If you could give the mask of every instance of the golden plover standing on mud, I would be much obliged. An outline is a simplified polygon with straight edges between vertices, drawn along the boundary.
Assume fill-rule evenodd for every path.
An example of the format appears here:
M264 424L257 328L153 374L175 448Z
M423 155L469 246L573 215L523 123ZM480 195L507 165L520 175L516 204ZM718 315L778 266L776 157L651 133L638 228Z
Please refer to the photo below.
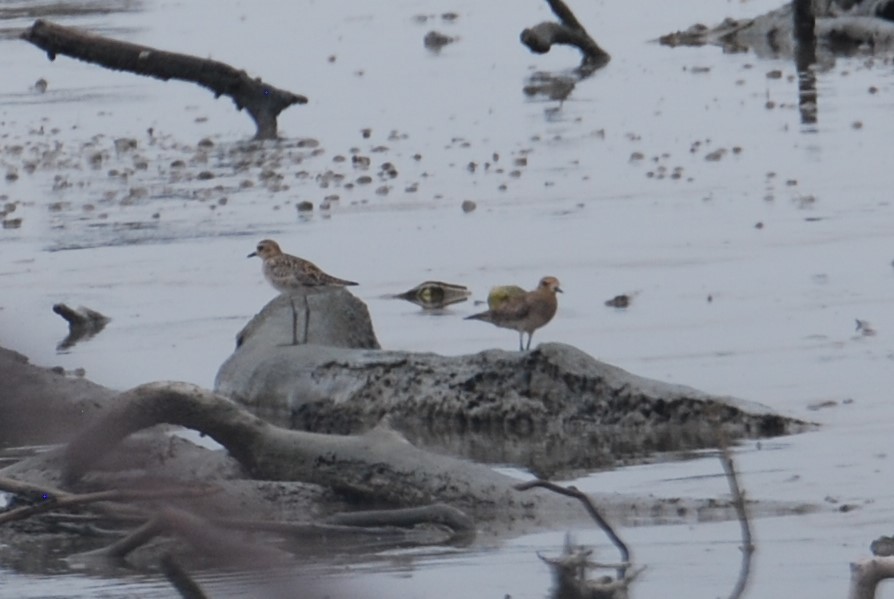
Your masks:
M475 319L488 322L498 327L519 331L519 351L530 349L533 332L550 322L557 310L557 292L562 292L559 281L554 277L548 276L541 279L537 288L527 293L514 286L494 287L488 297L489 310L466 317L466 319ZM525 333L529 334L526 347L523 342Z
M357 285L357 283L332 276L326 273L311 262L295 256L283 253L279 246L275 241L267 239L259 242L256 248L248 257L260 257L263 262L263 273L267 281L276 289L281 292L286 292L302 287L345 286Z

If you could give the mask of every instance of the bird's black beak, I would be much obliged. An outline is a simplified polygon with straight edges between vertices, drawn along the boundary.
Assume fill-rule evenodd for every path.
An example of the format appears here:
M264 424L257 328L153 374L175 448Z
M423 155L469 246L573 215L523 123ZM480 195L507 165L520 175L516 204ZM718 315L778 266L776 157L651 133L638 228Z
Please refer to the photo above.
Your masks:
M257 252L253 252L247 255L248 258L255 257L258 255Z
M560 287L556 287L555 290L556 292L560 293L564 293L564 292Z

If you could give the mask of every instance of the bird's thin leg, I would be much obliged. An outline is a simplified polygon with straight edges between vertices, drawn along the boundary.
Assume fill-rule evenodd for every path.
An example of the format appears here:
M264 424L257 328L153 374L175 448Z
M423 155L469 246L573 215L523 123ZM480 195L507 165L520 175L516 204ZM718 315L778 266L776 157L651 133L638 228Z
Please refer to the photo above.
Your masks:
M519 351L524 351L524 333L523 331L519 331Z
M526 347L526 351L529 351L530 349L532 339L533 335L533 331L530 331L528 337L528 342Z
M294 298L290 296L290 302L292 310L292 345L298 345L297 332L297 310L294 303Z
M308 340L309 330L309 323L310 309L307 297L305 294L304 299L305 306L304 323L304 328L303 343L307 344Z

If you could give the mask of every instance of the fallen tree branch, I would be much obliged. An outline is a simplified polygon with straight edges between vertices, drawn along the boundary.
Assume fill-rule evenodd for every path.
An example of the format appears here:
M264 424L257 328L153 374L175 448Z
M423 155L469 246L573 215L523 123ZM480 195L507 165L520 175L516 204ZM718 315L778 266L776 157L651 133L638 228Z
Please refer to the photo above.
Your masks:
M238 110L246 109L256 125L256 139L275 139L277 135L277 116L290 105L307 103L306 97L268 85L259 79L253 79L243 70L238 70L224 63L188 55L163 51L153 48L106 38L38 19L20 37L45 51L50 61L60 54L115 70L126 71L167 81L173 79L195 83L210 90L218 97L225 95L232 99Z
M82 306L74 310L62 302L54 305L52 309L69 323L69 335L57 346L57 350L68 349L80 341L89 339L101 332L111 319L96 311Z
M100 502L115 502L141 500L152 500L187 497L199 497L216 491L216 489L205 487L203 488L178 488L143 490L107 490L89 493L79 494L68 493L56 490L39 492L35 496L33 490L29 492L29 496L36 499L37 503L16 508L0 513L0 525L10 522L25 519L37 514L56 509L65 509Z
M520 35L520 39L532 52L541 54L548 53L553 44L560 44L574 46L582 52L583 58L579 69L582 75L588 75L608 63L610 59L610 55L602 49L581 24L567 5L561 0L547 0L552 11L559 18L559 23L553 22L544 22L529 28L524 29Z
M161 382L142 385L122 394L65 448L63 478L68 484L76 481L123 439L132 433L162 423L184 426L204 433L219 443L256 479L302 481L330 488L351 500L404 507L443 502L480 511L499 505L505 509L511 506L523 513L535 509L539 497L522 504L514 499L513 479L497 475L488 467L422 451L391 430L375 429L362 435L348 436L321 434L283 429L267 423L230 400L188 383Z
M625 543L620 539L611 526L602 516L590 500L588 496L574 486L564 487L545 480L535 480L516 485L516 490L525 491L537 487L544 488L556 493L577 499L583 504L587 511L593 519L607 535L619 550L622 562L626 565L631 563L630 551ZM618 577L622 580L625 576L627 566L625 565L618 568Z
M876 557L851 564L851 579L848 597L852 599L874 599L876 589L879 583L886 579L894 578L894 557Z

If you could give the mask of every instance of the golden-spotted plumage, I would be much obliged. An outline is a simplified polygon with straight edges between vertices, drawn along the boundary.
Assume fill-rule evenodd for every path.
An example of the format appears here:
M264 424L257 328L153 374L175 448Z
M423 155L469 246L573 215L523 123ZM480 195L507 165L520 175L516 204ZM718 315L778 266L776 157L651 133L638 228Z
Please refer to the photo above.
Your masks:
M281 292L286 292L302 287L342 286L357 285L357 283L335 277L326 273L311 262L295 256L283 253L279 246L275 241L267 239L258 243L256 250L247 257L260 257L263 262L263 273L267 281L276 289Z
M554 316L557 310L557 292L562 292L559 282L555 277L548 276L541 279L537 288L532 291L519 293L518 288L514 286L497 287L492 290L488 298L490 310L467 317L466 319L476 319L491 323L498 327L519 331L519 351L530 349L533 332L547 324ZM524 342L524 333L528 333L528 341L525 347Z

